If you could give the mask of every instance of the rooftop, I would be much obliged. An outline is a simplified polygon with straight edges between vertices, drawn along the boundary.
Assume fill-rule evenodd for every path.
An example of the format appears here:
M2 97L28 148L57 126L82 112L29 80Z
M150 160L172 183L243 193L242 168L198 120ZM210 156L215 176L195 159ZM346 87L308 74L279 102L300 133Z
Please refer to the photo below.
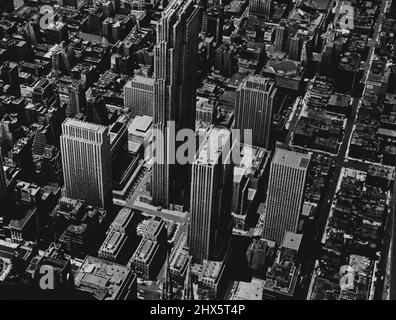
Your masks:
M271 90L274 85L274 83L270 78L256 75L249 75L241 84L241 86L246 89L256 90L269 91Z
M147 132L152 124L153 118L148 116L136 116L132 122L129 126L128 130L129 134L140 136L143 134L147 133Z
M120 245L123 241L126 236L126 235L120 232L115 230L111 230L108 234L105 241L102 245L100 249L101 250L107 251L110 252L115 252Z
M163 219L159 217L155 216L150 220L149 221L145 230L145 233L148 234L152 235L156 235L160 232L162 228L161 227L165 225L165 223Z
M292 249L296 251L298 251L301 243L302 235L303 234L298 234L291 232L287 231L285 234L285 235L282 246L283 248L287 248Z
M202 278L206 278L212 280L216 282L220 276L223 268L223 262L219 261L212 261L204 260L203 263L202 271L201 276Z
M133 209L127 208L126 207L121 209L112 223L111 227L117 230L121 230L119 229L125 230L125 229L133 217L134 214L132 210Z
M135 260L142 261L147 264L155 252L155 250L158 246L158 244L154 241L149 239L143 238L140 243L138 247L134 253L131 259L131 261Z
M308 166L310 159L310 155L278 148L277 147L273 158L272 163L295 168L298 169L306 169Z
M12 220L9 225L9 227L14 229L21 230L22 230L24 226L28 223L35 213L36 212L36 208L31 208L33 209L29 209L24 217L20 219L16 220Z
M87 256L75 276L75 284L76 288L83 291L87 291L92 293L97 300L112 300L116 299L120 290L130 273L130 269L125 266L121 265L97 258L91 256Z
M264 281L260 279L254 278L252 278L251 282L238 282L238 284L231 298L231 300L262 300L264 284Z
M132 80L128 81L126 85L128 87L132 87L132 82L135 82L148 85L150 86L154 86L154 79L149 77L147 77L140 75L135 75Z
M230 138L230 131L225 129L217 128L212 128L206 136L199 149L198 154L194 163L196 164L200 164L213 165L217 163L223 150L227 145Z
M94 132L102 133L106 131L104 130L107 130L107 127L96 124L83 121L71 118L67 118L63 123L63 126L78 128L88 130Z

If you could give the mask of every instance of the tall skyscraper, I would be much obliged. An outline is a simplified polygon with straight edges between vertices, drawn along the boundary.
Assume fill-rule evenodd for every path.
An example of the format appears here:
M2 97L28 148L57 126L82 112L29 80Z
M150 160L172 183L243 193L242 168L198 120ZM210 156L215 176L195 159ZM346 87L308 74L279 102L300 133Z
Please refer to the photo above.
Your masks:
M282 20L276 28L275 30L275 34L274 49L277 51L282 51L284 50L286 35L286 24L284 20Z
M139 75L135 75L134 78L127 82L124 87L124 106L130 109L133 114L143 116L153 116L153 95L154 79L146 77Z
M69 100L69 104L67 108L67 116L73 116L81 112L83 110L81 109L85 107L86 102L86 98L85 93L82 87L82 83L80 79L79 81L75 82L68 87Z
M295 34L295 35L289 38L288 41L288 57L290 60L299 61L300 61L302 45L302 38L297 34Z
M222 44L222 39L224 20L224 10L222 6L214 5L209 7L203 11L202 31L207 34L214 36L214 39L217 44Z
M155 137L163 137L163 143L155 143L156 161L153 166L152 185L152 195L154 204L169 207L173 204L179 204L188 206L189 197L188 193L191 167L190 165L171 164L172 153L184 142L175 142L170 130L174 129L176 133L181 129L187 128L195 131L196 77L197 73L196 64L196 56L198 48L198 36L200 28L200 9L193 0L173 0L163 12L157 26L157 43L155 47L154 72L154 94L153 133Z
M267 208L263 234L264 238L274 241L278 244L281 244L285 231L296 232L297 230L299 216L302 206L305 181L307 170L310 160L310 155L282 149L276 148L274 156L271 164L269 182L267 194Z
M167 252L166 260L165 265L165 270L163 280L163 284L162 291L161 300L172 300L173 298L173 286L170 268L169 257L169 252Z
M186 274L183 291L182 300L194 300L193 282L192 279L191 270L192 258L193 257L189 256L188 261Z
M252 15L256 15L268 17L270 16L271 8L271 4L272 0L250 0L249 3L249 14Z
M64 180L64 195L69 198L85 200L90 205L107 208L112 204L112 176L110 146L110 140L107 127L69 118L62 123L62 135L60 139L61 145L62 161Z
M6 192L6 182L4 169L3 164L3 162L1 150L0 151L0 201L5 198Z
M231 209L231 203L233 172L233 166L231 156L233 148L237 147L237 143L232 143L230 131L225 129L212 128L203 140L195 157L192 167L191 194L191 203L190 207L191 215L188 232L188 241L189 251L195 262L202 263L204 259L218 259L228 244L231 233L232 222Z
M236 91L235 122L235 128L240 129L241 131L241 137L244 137L243 132L248 129L252 130L252 144L259 147L268 148L270 130L272 119L272 112L274 100L276 93L274 81L268 78L256 75L250 75L242 81ZM249 143L249 141L244 141L244 143Z

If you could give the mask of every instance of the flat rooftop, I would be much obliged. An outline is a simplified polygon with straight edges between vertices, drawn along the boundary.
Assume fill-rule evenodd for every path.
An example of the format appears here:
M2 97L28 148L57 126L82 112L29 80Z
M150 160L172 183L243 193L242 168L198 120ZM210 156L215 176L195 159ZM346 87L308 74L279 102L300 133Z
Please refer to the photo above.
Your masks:
M161 228L165 223L163 219L159 217L156 216L149 220L149 221L145 230L146 235L147 234L154 235L158 234L161 230Z
M138 247L134 253L130 261L135 260L142 261L147 264L155 252L155 250L158 246L158 245L155 241L149 240L151 239L142 238L141 242L140 242Z
M120 130L125 124L121 122L117 122L119 121L115 122L112 126L110 130L110 133L117 134Z
M249 88L247 89L257 90L268 91L274 86L274 82L270 78L257 75L250 75L245 79L243 80L242 85L243 88Z
M301 214L304 216L309 217L314 209L315 207L316 206L310 203L304 202Z
M188 252L185 250L181 250L177 252L173 258L170 264L170 267L178 272L182 273L182 270L186 267L188 262L189 256Z
M331 94L329 98L328 104L333 106L344 107L348 107L351 99L351 96L343 94L338 94L338 93L336 94Z
M151 126L152 122L153 122L153 118L148 116L136 116L129 126L128 129L129 134L140 136L145 135Z
M9 227L13 229L22 230L23 228L30 220L35 213L36 212L36 208L32 208L27 211L27 213L20 219L16 220L12 220L9 225Z
M291 232L287 231L285 234L285 235L282 246L284 248L288 248L293 250L298 251L301 243L302 235L303 234L298 234Z
M125 266L90 256L87 256L75 276L75 285L77 289L92 293L98 300L114 300L117 296L119 291L130 274L130 269Z
M290 167L298 169L306 169L308 166L310 159L310 155L278 148L277 147L273 158L272 163Z
M106 131L107 129L107 127L96 124L83 121L72 118L68 118L63 122L63 126L64 126L83 129L95 132L102 133Z
M239 282L232 297L231 296L231 300L262 300L264 285L264 281L260 279L254 278L252 278L251 282Z
M113 221L112 223L112 227L118 230L118 229L122 228L126 228L132 218L134 214L131 208L122 208L119 212L116 217Z
M118 248L120 244L126 236L126 235L118 231L113 230L111 231L110 231L106 239L101 248L102 249L108 251L113 251L117 248Z
M242 147L241 153L240 153L242 158L240 163L235 165L237 165L241 167L251 167L259 164L260 162L267 154L265 149L258 147L244 144Z
M202 270L202 276L203 278L207 278L215 281L216 282L220 275L223 267L223 262L221 261L212 261L204 260Z
M144 84L151 86L154 86L154 79L149 77L147 77L140 75L135 75L132 80L128 81L126 85L128 87L132 87L132 82L136 82Z

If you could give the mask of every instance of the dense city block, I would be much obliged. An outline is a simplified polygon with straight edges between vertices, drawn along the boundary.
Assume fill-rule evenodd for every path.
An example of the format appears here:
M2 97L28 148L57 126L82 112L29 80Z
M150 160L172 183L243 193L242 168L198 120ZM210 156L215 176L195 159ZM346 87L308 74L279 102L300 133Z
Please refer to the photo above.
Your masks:
M395 216L396 112L396 0L4 0L0 2L0 299L166 300L396 300L396 220Z

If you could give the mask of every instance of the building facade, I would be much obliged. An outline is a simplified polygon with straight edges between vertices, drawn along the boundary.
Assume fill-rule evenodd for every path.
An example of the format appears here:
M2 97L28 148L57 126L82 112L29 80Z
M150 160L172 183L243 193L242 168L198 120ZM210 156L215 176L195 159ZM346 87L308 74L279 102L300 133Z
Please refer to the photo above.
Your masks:
M70 198L84 200L90 205L106 208L112 204L112 173L111 164L110 141L107 127L77 120L68 118L62 125L62 135L60 139L61 145L62 161L64 181L64 195Z
M227 246L232 226L231 205L230 199L232 195L233 166L231 157L232 149L236 147L236 143L232 143L230 131L224 129L212 128L203 141L198 151L192 166L191 195L191 206L190 204L191 215L188 232L188 240L189 252L193 257L193 261L201 263L206 259L214 259L218 258Z
M130 109L133 114L141 116L153 116L153 95L154 81L152 78L136 75L132 80L128 81L124 87L124 106Z
M271 12L271 4L272 0L250 0L249 3L249 14L252 15L256 15L260 16L269 17Z
M302 207L305 181L308 166L310 159L309 155L292 151L276 148L274 156L271 164L269 182L267 194L267 209L264 227L263 238L274 241L278 244L282 243L285 231L296 232L297 230L299 215Z
M198 36L200 29L200 9L193 0L173 0L164 10L157 26L157 43L155 47L154 72L154 96L153 135L163 137L163 143L156 143L156 161L153 166L153 171L151 187L154 204L169 208L171 204L180 204L188 206L189 202L188 189L191 169L190 165L179 165L170 163L170 153L176 151L172 147L176 144L170 133L172 126L176 133L181 129L195 129L195 111L196 97L195 78L197 73L196 58L198 47Z
M73 116L81 112L82 110L85 106L86 100L85 93L82 86L82 82L78 80L78 82L71 84L68 88L69 100L69 104L67 108L67 115L69 116L73 115Z
M277 27L276 25L275 34L274 49L277 51L282 51L284 50L286 34L287 32L286 25L284 21L281 21Z
M241 137L243 137L243 142L268 149L270 129L272 121L272 112L276 91L275 84L271 79L261 76L251 75L244 79L238 87L236 91L235 120L235 127L241 130ZM246 141L246 136L243 130L252 130L252 142Z

